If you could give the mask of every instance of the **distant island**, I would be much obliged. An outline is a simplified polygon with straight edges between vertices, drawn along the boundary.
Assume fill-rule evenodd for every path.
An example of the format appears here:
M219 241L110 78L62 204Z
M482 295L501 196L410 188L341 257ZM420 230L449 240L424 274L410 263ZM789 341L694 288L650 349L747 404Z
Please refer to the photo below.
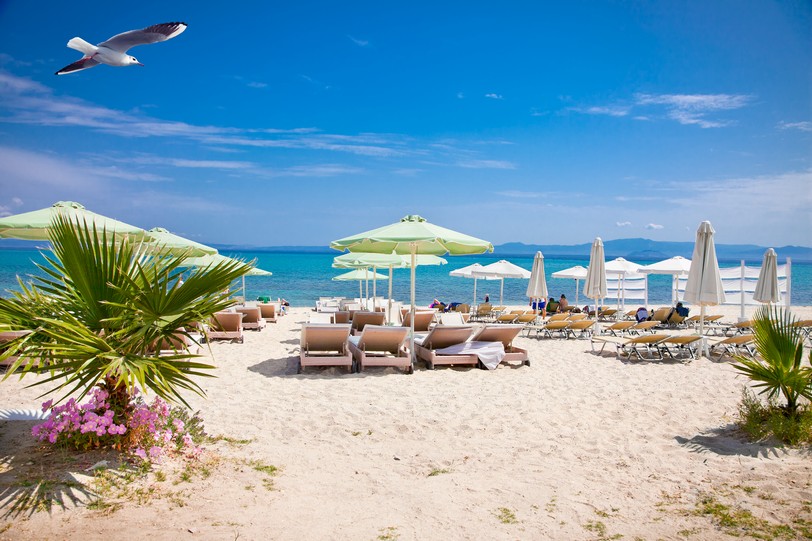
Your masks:
M607 259L622 257L628 260L660 260L679 255L691 259L694 246L694 242L680 242L658 241L641 238L604 240L605 252ZM572 245L545 245L510 242L494 246L494 252L490 257L528 256L540 251L547 257L589 258L591 243ZM321 253L339 253L326 246L276 246L262 247L243 245L210 244L221 252ZM745 244L716 244L718 259L728 261L735 260L760 261L767 247ZM801 246L774 246L780 260L787 258L800 262L812 262L812 248ZM47 245L46 241L26 241L14 239L0 239L0 249L33 249Z

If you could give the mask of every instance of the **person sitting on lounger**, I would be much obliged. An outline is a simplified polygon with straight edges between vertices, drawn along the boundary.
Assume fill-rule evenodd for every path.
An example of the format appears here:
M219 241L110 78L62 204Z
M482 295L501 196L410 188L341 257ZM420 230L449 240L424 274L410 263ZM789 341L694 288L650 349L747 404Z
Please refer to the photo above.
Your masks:
M567 299L565 295L563 293L560 297L559 302L559 311L569 311L570 307Z

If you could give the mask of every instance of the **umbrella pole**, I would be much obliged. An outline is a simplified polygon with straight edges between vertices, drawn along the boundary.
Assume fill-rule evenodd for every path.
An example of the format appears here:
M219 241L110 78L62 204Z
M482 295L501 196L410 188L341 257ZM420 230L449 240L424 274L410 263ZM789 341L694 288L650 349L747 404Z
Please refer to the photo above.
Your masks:
M410 279L411 283L410 288L411 304L410 309L411 313L410 330L410 353L411 361L413 366L416 361L414 346L415 299L415 273L416 251L417 247L416 243L411 243L411 251Z
M504 278L501 278L500 283L500 306L504 306L503 299L503 294Z
M373 291L372 306L372 310L374 313L376 306L376 287L377 267L373 265Z
M477 305L477 300L476 302L477 296L477 278L475 275L474 279L473 298L472 308L475 308Z
M578 306L579 304L579 279L576 278L575 280L576 284L576 294L575 305Z
M363 281L359 279L359 302L363 301Z
M388 296L388 321L392 323L391 307L392 309L392 291L393 271L393 267L390 263L389 268L389 273Z

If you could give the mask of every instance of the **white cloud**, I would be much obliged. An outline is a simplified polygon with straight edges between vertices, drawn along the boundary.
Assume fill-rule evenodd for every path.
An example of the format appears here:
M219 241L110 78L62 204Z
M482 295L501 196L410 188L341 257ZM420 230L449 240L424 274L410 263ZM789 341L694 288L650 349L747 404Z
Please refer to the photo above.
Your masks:
M515 164L507 161L497 160L492 160L473 159L456 162L458 166L466 168L479 169L514 169L516 168Z
M812 132L812 122L808 121L792 122L788 122L782 121L778 123L778 128L783 130L792 129L796 129L802 131Z
M631 107L615 105L616 106L594 106L586 108L577 108L576 110L585 114L598 115L605 115L619 117L627 116Z
M632 224L631 222L627 221L621 222L620 221L616 222L616 224L617 227L624 227L631 226Z
M497 100L503 100L503 96L500 94L492 93L488 93L484 95L486 96L484 97Z
M659 224L651 223L650 223L645 226L646 229L651 230L659 230L664 228L664 226Z
M703 128L713 128L731 125L730 121L707 120L705 116L710 113L737 109L745 107L753 100L753 96L737 94L663 94L659 95L645 94L636 94L636 104L640 106L648 106L661 105L666 107L668 117L682 124L689 125L697 125Z
M350 35L346 36L354 43L360 47L365 47L369 46L369 41L367 40L359 39L354 37Z

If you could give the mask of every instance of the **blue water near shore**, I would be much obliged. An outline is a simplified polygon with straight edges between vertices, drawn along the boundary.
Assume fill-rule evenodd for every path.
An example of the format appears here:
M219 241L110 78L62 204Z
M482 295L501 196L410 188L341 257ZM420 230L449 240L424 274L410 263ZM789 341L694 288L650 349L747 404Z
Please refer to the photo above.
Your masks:
M297 253L244 252L226 252L225 255L250 261L256 259L258 267L271 271L273 276L246 277L246 299L256 299L259 295L285 298L294 306L313 306L319 296L336 296L357 297L359 292L358 283L333 281L333 277L347 270L331 268L333 257L339 253ZM435 297L446 302L473 302L473 280L448 276L450 271L478 262L484 265L503 258L529 270L534 260L531 256L506 256L498 254L476 256L447 256L448 264L441 266L421 266L416 269L416 303L427 306ZM30 281L29 275L40 273L33 262L45 263L42 255L34 250L2 249L0 253L0 295L9 296L8 290L18 290L17 276ZM577 265L588 266L588 259L545 257L545 268L550 295L557 297L563 292L572 303L576 297L575 280L550 278L553 272ZM812 263L792 262L791 300L793 305L812 305ZM652 275L649 279L649 305L666 305L671 303L671 276ZM510 305L527 305L527 280L505 279L504 284L504 303ZM393 297L398 300L409 301L409 269L396 269L393 273ZM499 301L499 281L477 280L477 297L480 302L487 292L494 303ZM377 290L378 296L387 296L388 281L378 281ZM721 268L739 266L739 261L720 261ZM746 261L749 266L760 266L761 261ZM580 291L580 304L588 303ZM639 265L656 262L639 260ZM378 271L387 275L388 268Z

